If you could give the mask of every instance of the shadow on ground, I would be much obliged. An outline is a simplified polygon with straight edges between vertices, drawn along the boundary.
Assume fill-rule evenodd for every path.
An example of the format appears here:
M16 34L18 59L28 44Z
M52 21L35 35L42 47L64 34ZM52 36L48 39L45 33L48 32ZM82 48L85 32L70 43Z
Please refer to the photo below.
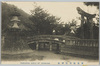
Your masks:
M43 60L43 56L36 55L32 53L22 53L18 54L2 54L1 57L2 61L21 61L25 60L25 61L29 60L32 61L39 60Z

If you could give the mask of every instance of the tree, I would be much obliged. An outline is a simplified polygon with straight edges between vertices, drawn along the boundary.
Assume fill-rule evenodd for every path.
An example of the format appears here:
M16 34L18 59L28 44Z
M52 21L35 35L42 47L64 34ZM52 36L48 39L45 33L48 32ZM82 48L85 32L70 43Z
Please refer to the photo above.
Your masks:
M3 40L4 42L4 44L2 44L2 50L7 51L11 51L9 52L13 51L16 52L14 51L19 51L29 49L29 47L27 45L27 40L26 39L29 34L30 29L31 31L35 28L33 28L34 26L30 19L28 18L30 15L26 13L22 10L13 5L12 5L5 3L2 2L2 38L4 35L5 39ZM10 27L8 26L12 24L10 20L11 20L12 16L10 15L14 12L14 8L16 8L17 12L21 14L22 15L18 18L21 20L18 25L19 25L20 31L8 31L12 28L8 28ZM23 35L24 33L24 37Z
M58 23L60 20L61 19L56 17L52 15L51 15L45 10L39 6L38 6L33 10L31 11L32 15L31 14L30 20L34 23L35 29L35 33L38 34L52 34L53 29L55 29L57 27Z
M85 5L90 6L88 5L93 6L91 5L97 6L98 10L99 8L99 2L84 2Z
M5 34L6 29L9 29L9 26L11 24L11 21L10 21L12 17L11 15L14 12L14 8L16 8L16 10L18 11L18 13L20 13L22 15L19 18L21 20L19 24L20 28L22 31L21 32L23 32L24 34L27 34L27 32L29 32L30 30L34 30L33 26L34 27L33 24L29 18L30 15L24 12L23 10L20 9L13 5L5 3L2 2L2 34ZM26 32L26 31L28 31ZM25 32L24 32L25 31Z

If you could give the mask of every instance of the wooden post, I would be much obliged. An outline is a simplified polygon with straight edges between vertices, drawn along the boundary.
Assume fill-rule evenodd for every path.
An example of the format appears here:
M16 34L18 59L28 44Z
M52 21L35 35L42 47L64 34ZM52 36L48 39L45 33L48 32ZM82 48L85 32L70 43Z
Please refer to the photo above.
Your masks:
M52 51L52 46L51 42L49 42L50 44L50 51Z
M38 42L36 42L36 50L38 50L39 46Z
M45 48L45 42L43 45L43 48Z

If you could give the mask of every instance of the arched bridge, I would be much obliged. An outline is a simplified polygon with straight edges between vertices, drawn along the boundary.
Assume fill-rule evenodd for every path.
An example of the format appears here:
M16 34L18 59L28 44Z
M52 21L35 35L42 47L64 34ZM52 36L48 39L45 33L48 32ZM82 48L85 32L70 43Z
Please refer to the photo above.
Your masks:
M55 50L59 51L60 50L60 46L61 44L65 44L65 37L62 35L36 35L38 36L34 36L28 39L30 39L28 42L28 46L29 44L30 48L38 50L44 50L42 49L53 51L51 50Z
M98 51L99 45L99 40L97 39L80 39L75 37L60 35L37 35L29 37L28 38L28 44L30 47L31 48L37 50L44 50L42 49L53 51L54 50L59 51L65 53L79 54L84 55L89 55L98 56L99 50Z

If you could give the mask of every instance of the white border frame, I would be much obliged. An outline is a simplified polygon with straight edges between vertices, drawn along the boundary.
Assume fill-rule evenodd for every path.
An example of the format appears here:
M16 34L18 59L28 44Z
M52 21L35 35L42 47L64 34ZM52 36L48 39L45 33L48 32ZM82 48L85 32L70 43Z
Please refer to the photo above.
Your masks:
M0 13L1 11L1 1L27 1L25 2L30 1L35 1L38 2L36 1L41 2L45 1L48 2L99 2L99 18L100 16L100 0L0 0ZM1 47L0 50L0 66L13 66L13 65L9 64L10 65L5 64L1 64ZM1 30L1 12L0 14L0 32ZM88 65L89 66L99 66L100 64L100 56L99 59L99 65ZM26 66L42 66L40 65L25 65ZM66 65L69 66L82 66L84 65ZM15 65L15 63L14 66L15 66L25 66L21 64ZM0 47L1 45L1 31L0 33ZM99 57L100 55L100 43L99 44ZM100 30L100 18L99 20L99 32ZM43 66L54 66L52 65L42 65ZM67 66L65 65L55 65L58 66ZM100 36L100 31L99 33L99 38ZM87 66L87 65L86 65L83 66ZM98 41L100 42L100 40Z

